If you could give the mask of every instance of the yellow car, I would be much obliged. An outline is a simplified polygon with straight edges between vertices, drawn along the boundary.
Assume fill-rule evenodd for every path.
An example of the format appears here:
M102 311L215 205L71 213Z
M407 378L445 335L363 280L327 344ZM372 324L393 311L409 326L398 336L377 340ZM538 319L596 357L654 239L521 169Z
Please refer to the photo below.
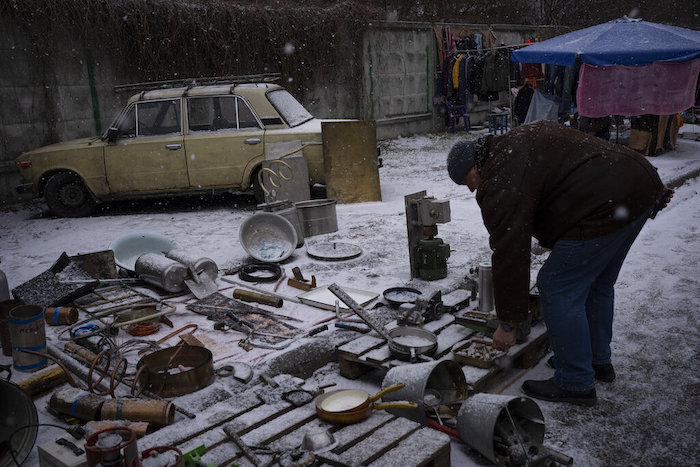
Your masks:
M265 158L265 147L275 143L301 142L308 164L309 184L324 183L323 154L320 119L314 118L292 95L279 85L270 83L247 83L240 84L196 86L146 91L133 95L102 137L85 138L51 145L24 153L15 160L26 183L17 187L18 192L32 191L36 196L44 197L51 211L58 216L78 217L90 214L98 202L116 199L223 191L245 191L252 188L258 201L265 199L256 174Z

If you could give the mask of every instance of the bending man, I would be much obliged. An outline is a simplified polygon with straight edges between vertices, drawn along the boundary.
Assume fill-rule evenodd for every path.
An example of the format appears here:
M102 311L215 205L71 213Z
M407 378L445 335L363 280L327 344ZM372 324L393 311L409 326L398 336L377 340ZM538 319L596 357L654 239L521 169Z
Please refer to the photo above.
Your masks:
M515 344L515 326L527 318L530 269L531 237L535 237L542 246L553 249L537 277L542 310L553 351L554 378L543 381L524 381L523 392L538 399L593 405L596 401L594 379L611 382L615 377L610 350L613 316L613 288L626 255L645 222L668 203L674 192L665 188L653 166L642 156L631 150L550 121L540 121L518 127L501 136L490 135L474 141L463 141L454 145L447 159L448 172L454 182L477 192L476 196L490 240L496 310L500 323L493 336L493 347L504 350Z

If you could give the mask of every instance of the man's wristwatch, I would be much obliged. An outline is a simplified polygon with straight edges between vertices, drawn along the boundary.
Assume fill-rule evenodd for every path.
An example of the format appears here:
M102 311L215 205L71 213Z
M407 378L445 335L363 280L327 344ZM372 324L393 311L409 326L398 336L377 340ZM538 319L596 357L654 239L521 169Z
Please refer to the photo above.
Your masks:
M503 322L501 322L500 325L502 329L506 332L511 332L516 329L515 328L515 327L507 323Z

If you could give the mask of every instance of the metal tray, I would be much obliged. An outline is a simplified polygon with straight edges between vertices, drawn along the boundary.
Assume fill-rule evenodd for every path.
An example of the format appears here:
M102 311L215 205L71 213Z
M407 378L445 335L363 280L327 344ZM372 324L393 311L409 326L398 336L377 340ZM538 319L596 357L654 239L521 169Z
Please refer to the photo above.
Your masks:
M330 291L327 286L320 286L297 296L302 303L319 308L335 311L335 304L338 300L340 309L345 310L350 309ZM378 293L345 287L341 288L354 300L362 306L367 304L379 297Z
M491 368L506 352L499 351L492 349L490 341L478 339L472 339L465 344L458 347L453 350L454 359L458 362L485 369ZM478 356L474 355L469 351L476 346L483 346L488 347L488 355Z

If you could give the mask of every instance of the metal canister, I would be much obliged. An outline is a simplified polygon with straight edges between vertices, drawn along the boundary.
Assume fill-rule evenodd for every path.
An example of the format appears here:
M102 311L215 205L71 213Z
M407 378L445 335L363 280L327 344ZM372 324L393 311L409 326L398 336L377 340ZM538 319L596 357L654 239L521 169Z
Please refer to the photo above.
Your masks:
M327 199L301 201L294 204L299 212L299 216L302 222L302 227L305 237L309 237L322 234L336 232L338 229L336 209L337 200Z
M101 408L106 398L82 390L78 388L69 387L56 392L52 396L49 401L49 408L59 413L67 415L83 420L98 420Z
M302 221L300 212L292 202L288 200L279 201L257 205L259 206L257 207L265 212L271 212L279 215L287 219L295 228L297 235L297 243L296 247L298 248L304 245L304 232L302 226Z
M37 305L20 305L10 310L8 318L8 324L11 338L12 346L13 368L19 371L30 372L36 371L47 365L48 361L47 357L24 352L23 350L28 350L36 352L45 352L46 346L44 312L43 308Z
M12 350L11 339L8 322L7 320L9 315L10 310L20 305L24 304L24 302L20 300L4 300L0 302L0 339L2 347L2 353L6 356L12 356Z
M49 325L54 326L74 324L78 319L78 309L71 307L47 307L44 313L45 322Z
M182 291L185 287L184 281L187 277L188 273L187 267L181 263L159 254L151 253L147 253L139 256L135 263L134 272L144 281L151 284L173 293Z
M212 259L204 257L199 257L188 252L183 249L174 249L167 252L165 256L184 265L189 268L190 267L198 274L205 272L212 280L216 280L218 276L218 266Z
M487 313L493 310L495 306L494 301L494 291L492 271L491 265L487 263L479 264L478 271L479 303L479 310L484 313Z
M151 400L122 398L106 400L102 406L101 415L101 420L125 420L147 422L160 426L165 426L173 423L175 408L173 404L166 400Z

